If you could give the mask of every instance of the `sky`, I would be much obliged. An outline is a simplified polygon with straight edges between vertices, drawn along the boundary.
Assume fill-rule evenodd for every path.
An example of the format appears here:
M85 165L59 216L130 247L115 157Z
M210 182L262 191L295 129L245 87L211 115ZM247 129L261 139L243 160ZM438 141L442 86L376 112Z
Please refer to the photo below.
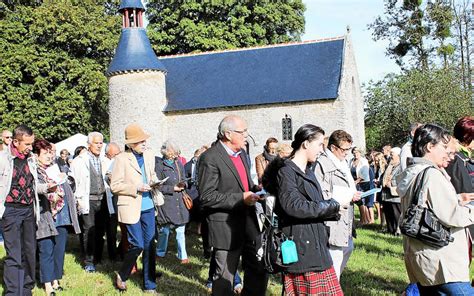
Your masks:
M389 41L372 41L371 32L367 27L368 24L374 21L377 16L383 14L383 0L303 0L306 6L305 19L305 33L302 37L302 40L312 40L331 37L343 36L346 32L347 25L351 31L350 35L353 43L360 82L362 83L367 82L372 79L377 80L381 79L387 74L393 72L400 72L396 63L384 54Z

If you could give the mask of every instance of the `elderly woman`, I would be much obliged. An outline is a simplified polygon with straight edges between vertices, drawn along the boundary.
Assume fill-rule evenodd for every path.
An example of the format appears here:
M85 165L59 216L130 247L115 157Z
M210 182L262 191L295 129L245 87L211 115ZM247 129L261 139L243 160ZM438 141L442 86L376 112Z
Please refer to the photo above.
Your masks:
M283 275L285 295L315 295L319 293L326 295L343 295L341 288L334 269L328 245L328 232L324 222L330 220L339 220L339 203L332 199L327 200L323 198L321 187L315 176L311 166L323 150L324 131L320 128L309 123L299 128L292 143L293 150L288 159L279 159L277 166L276 161L271 163L264 176L264 185L266 190L277 197L275 211L279 218L279 226L288 237L292 237L296 246L298 261L288 265Z
M275 138L271 137L266 140L266 142L263 152L255 157L256 173L257 173L258 183L261 184L262 182L262 177L267 166L269 162L271 162L277 155L278 140Z
M396 235L400 235L399 228L399 220L401 213L401 209L400 198L396 190L397 184L397 177L401 174L402 170L400 159L400 155L401 149L397 147L393 147L390 152L390 158L391 160L382 178L383 200L383 205L387 226L387 230L389 234Z
M177 248L178 250L177 256L182 264L188 264L189 262L186 250L185 239L185 225L189 222L190 216L189 212L184 203L183 198L183 192L186 186L184 174L184 168L177 158L179 149L168 140L161 147L162 158L156 157L155 169L157 177L161 179L168 178L164 184L160 187L160 191L164 194L165 203L159 208L157 217L158 229L158 243L156 253L157 257L164 257L167 251L169 234L171 229L175 229L176 233Z
M453 241L443 247L432 247L417 239L404 236L403 241L405 263L410 282L417 283L421 295L474 295L474 291L469 282L469 266L467 233L465 227L474 224L474 211L464 205L474 198L472 194L457 194L446 173L442 168L448 157L448 144L450 137L447 131L437 125L425 124L418 128L415 133L412 146L413 162L401 175L397 189L402 201L402 214L411 205L415 190L414 186L417 175L426 169L422 186L423 192L423 206L432 210L442 224L450 228Z
M365 191L370 190L370 169L368 161L363 155L361 149L355 146L352 150L353 157L350 163L350 169L357 188L360 191ZM361 219L361 224L368 224L371 220L369 211L371 211L373 218L373 198L367 197L358 202Z
M156 273L154 249L155 227L155 208L150 184L157 180L155 172L153 152L146 150L146 141L149 137L138 124L129 124L125 130L125 143L128 149L116 157L114 166L112 171L110 187L113 194L117 195L118 221L124 224L126 228L129 247L124 257L122 265L116 276L115 284L118 289L122 291L127 289L126 282L139 255L143 252L142 258L143 262L143 288L146 293L156 293Z
M329 221L325 224L330 227L329 246L329 251L333 260L333 264L337 277L339 278L347 263L353 249L353 237L355 237L354 216L354 208L352 202L357 202L360 198L360 192L357 191L354 181L351 176L346 158L351 148L353 141L351 135L342 130L336 130L329 137L325 153L321 154L316 164L315 171L316 176L321 186L325 201L334 198L338 198L344 201L340 212L341 218L337 221Z
M61 290L59 280L62 279L64 263L65 251L68 235L68 229L71 225L76 234L80 233L80 228L77 215L75 198L71 188L67 182L64 182L48 193L39 195L40 201L40 218L36 235L39 253L40 275L40 282L45 285L45 290L47 295L55 295L55 291ZM33 145L33 152L37 156L38 168L38 179L40 183L47 184L55 183L52 178L60 177L47 175L46 169L52 164L53 156L51 149L51 145L48 141L40 139L35 141Z

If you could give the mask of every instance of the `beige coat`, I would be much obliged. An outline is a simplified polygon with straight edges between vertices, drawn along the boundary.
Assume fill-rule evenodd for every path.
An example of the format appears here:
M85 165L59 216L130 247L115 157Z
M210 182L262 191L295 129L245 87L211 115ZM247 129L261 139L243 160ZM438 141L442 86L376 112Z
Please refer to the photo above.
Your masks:
M114 165L111 176L111 183L110 185L112 193L118 196L118 200L117 204L118 208L118 221L127 224L134 224L138 222L140 218L141 210L142 194L136 190L143 182L142 173L135 157L132 152L128 151L116 156ZM144 161L147 180L150 182L157 179L155 171L155 159L153 155L150 151L144 151Z
M418 282L424 286L430 286L453 282L470 282L469 273L468 242L465 227L474 224L474 211L464 206L459 205L458 197L444 170L431 168L427 171L423 187L427 189L424 200L424 205L432 210L443 224L450 227L454 241L441 248L433 248L416 239L403 237L405 263L410 282ZM430 165L436 167L434 164L423 158L413 158L414 163L405 170L400 176L397 189L401 198L402 214L400 221L403 221L403 214L411 202L414 188L413 184L416 176L420 171Z
M356 191L355 186L349 178L352 178L349 171L348 164L344 164L347 166L347 173L338 168L332 159L328 155L330 151L326 150L326 152L320 155L315 166L315 174L317 179L321 186L324 199L327 200L334 198L334 186L345 189L343 194L353 196ZM354 208L352 202L348 205L341 206L340 210L341 218L337 221L326 221L325 224L330 228L329 245L337 247L347 247L351 236L355 237L356 235L354 221Z

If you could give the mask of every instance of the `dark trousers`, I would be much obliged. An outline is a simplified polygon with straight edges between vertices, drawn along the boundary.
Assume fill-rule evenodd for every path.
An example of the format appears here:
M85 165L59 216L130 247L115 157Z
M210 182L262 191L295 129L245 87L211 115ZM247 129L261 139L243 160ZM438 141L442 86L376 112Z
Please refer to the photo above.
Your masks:
M3 275L5 286L4 295L32 295L32 290L35 284L36 234L36 223L33 207L16 208L6 206L2 221L4 240L4 244L6 251L6 255L4 265Z
M117 214L108 214L106 224L106 231L107 247L108 255L110 260L115 261L117 258L117 233L118 221Z
M82 221L81 248L83 253L85 265L91 265L100 263L101 260L104 241L103 237L105 233L107 219L109 215L105 195L103 200L90 200L90 205L89 214L82 214Z
M401 205L400 203L396 203L384 201L383 205L385 216L387 227L387 231L391 234L395 235L397 233L398 227L399 219L401 215Z
M212 295L218 296L223 295L233 295L233 290L234 276L236 273L240 257L242 255L242 265L244 273L244 285L242 293L243 296L254 296L265 295L268 282L268 274L265 270L262 261L257 261L255 244L251 241L247 241L243 248L232 250L214 250L213 256L215 256L216 264L216 271L213 276Z
M214 256L212 255L210 259L210 264L208 274L208 278L207 283L211 283L213 282L213 278L216 270L216 261ZM242 281L238 271L235 274L235 276L233 282L233 287L235 287L237 285L242 283Z
M152 290L156 289L156 278L155 255L155 245L154 241L155 235L155 221L154 208L141 212L140 219L136 224L124 224L126 225L129 248L126 254L125 254L122 266L119 271L120 278L124 281L128 279L139 255L143 251L142 259L143 267L143 276L144 290Z
M203 254L205 258L210 258L211 256L211 248L209 242L209 237L208 239L209 233L209 228L207 220L205 215L204 214L201 220L201 232L202 242Z
M58 235L38 240L39 259L40 269L40 282L43 283L51 282L54 280L60 280L63 275L64 260L65 256L65 251L68 235L67 226L61 226L56 228L58 232Z

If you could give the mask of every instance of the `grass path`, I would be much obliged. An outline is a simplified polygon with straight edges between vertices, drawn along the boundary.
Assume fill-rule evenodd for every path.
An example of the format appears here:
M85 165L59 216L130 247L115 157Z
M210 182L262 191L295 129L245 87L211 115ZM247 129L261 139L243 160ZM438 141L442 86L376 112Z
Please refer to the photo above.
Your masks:
M408 282L403 261L401 238L380 233L378 224L358 229L358 237L355 241L355 249L342 276L341 285L346 295L400 295ZM158 291L164 295L208 295L205 286L208 268L208 263L201 256L200 241L196 234L190 232L187 237L188 254L190 258L190 265L181 265L174 255L176 248L173 234L171 237L168 255L157 263L157 269L165 274L158 280ZM98 272L89 275L83 271L80 264L78 239L70 235L65 267L65 275L61 283L66 289L58 295L141 295L141 275L133 275L128 282L128 291L124 293L118 293L113 286L113 272L119 268L119 263L113 263L106 260L103 264L98 266ZM281 295L280 276L272 276L268 288L268 295ZM45 295L42 289L36 287L32 295ZM0 246L0 257L4 258L5 250ZM3 258L0 262L0 272L3 276ZM474 275L474 268L471 268L471 274ZM4 286L0 286L1 294Z

